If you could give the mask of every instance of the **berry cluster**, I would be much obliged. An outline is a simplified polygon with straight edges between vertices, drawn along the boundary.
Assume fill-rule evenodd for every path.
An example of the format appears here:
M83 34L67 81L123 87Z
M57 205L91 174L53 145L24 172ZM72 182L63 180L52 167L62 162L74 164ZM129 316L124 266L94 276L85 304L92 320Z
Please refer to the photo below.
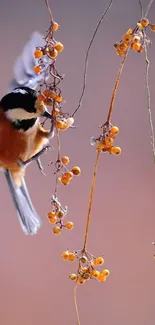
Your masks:
M71 170L68 170L66 166L70 161L68 157L67 156L63 156L65 157L62 157L60 161L57 161L57 173L61 173L61 176L58 178L61 183L61 184L66 185L68 185L72 179L74 175L75 176L79 176L81 172L80 168L78 166L74 166Z
M130 29L122 36L122 40L121 41L114 44L114 46L116 50L117 55L122 56L124 56L126 52L129 48L133 49L135 52L140 53L143 51L144 47L144 37L148 44L149 44L152 42L148 39L147 39L143 32L149 25L152 31L155 31L155 25L150 24L149 20L145 18L142 18L137 24L137 25L134 30Z
M56 128L62 131L66 130L67 128L71 127L74 122L74 121L73 117L70 117L66 118L64 114L61 113L60 115L60 112L55 120L55 123L54 124Z
M73 117L68 117L68 114L66 114L61 111L61 107L63 100L60 89L55 85L46 85L46 88L38 97L39 100L44 102L47 106L52 106L52 110L51 113L53 125L55 128L60 130L63 131L69 128L73 125L74 121ZM48 90L47 88L48 86Z
M77 257L79 261L79 265L77 274L72 273L69 277L72 280L76 280L77 283L82 284L86 282L87 280L92 279L96 279L101 282L104 282L109 275L110 274L109 270L105 269L100 272L96 269L96 266L102 266L104 262L104 258L102 257L95 257L91 254L85 251L81 251L71 252L68 250L62 253L62 258L64 261L68 261L73 262Z
M52 224L56 224L56 225L53 229L53 233L56 235L60 234L62 232L62 228L66 228L66 229L70 230L73 228L74 224L70 221L68 221L64 223L64 219L68 211L67 207L63 208L59 201L58 202L57 196L56 198L53 194L51 202L51 211L47 213L49 214L47 216L50 223Z
M108 123L107 125L107 123L103 125L103 134L98 137L99 138L92 137L90 141L91 143L91 145L96 146L96 151L99 152L107 152L110 154L118 155L121 153L121 149L120 147L116 147L113 145L114 143L115 136L119 133L119 129L117 126L113 126Z
M58 201L58 184L59 182L64 185L68 185L75 174L75 176L80 175L81 171L79 167L75 165L70 171L66 166L70 162L69 158L65 156L61 158L60 149L60 138L59 131L63 131L69 128L73 127L74 118L67 113L62 113L62 105L64 101L60 87L60 83L63 78L58 72L55 66L57 56L64 48L63 44L59 42L54 39L54 33L60 26L54 21L49 6L48 9L50 13L51 20L51 24L49 29L45 38L45 46L41 47L37 47L34 53L35 58L38 60L38 64L34 68L35 73L41 73L42 77L42 82L39 86L39 93L38 100L45 103L45 105L51 107L51 131L56 130L56 134L58 147L58 155L57 160L55 163L56 170L54 174L56 175L56 184L54 194L52 197L52 208L48 215L49 222L56 225L52 232L55 234L60 234L63 227L69 230L73 228L73 222L67 222L64 224L63 220L66 215L67 211L63 209L61 205ZM48 81L46 76L50 76L53 80ZM42 124L44 126L46 119Z
M55 32L59 27L59 26L55 21L51 26L48 35L45 39L46 41L46 45L43 47L37 47L34 53L35 58L38 59L38 65L34 66L34 72L37 73L37 74L42 72L45 67L45 62L44 58L45 56L52 60L56 60L55 59L62 50L63 52L64 46L62 43L58 42L52 37L48 38L49 34L50 36L52 35L53 37L53 32Z

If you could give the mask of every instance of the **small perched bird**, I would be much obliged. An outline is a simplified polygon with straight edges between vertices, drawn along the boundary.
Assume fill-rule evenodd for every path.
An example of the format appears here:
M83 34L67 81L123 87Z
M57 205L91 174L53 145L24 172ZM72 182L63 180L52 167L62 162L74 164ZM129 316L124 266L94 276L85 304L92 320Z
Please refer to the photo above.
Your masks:
M41 125L39 121L40 115L51 119L51 115L48 111L44 102L39 100L37 91L28 87L17 87L1 99L0 104L0 168L4 169L5 174L20 221L23 231L27 234L35 234L39 228L41 223L39 218L33 206L24 180L25 170L28 163L35 159L39 159L39 157L49 146L49 138L53 136L52 123L51 126L51 130L45 130Z

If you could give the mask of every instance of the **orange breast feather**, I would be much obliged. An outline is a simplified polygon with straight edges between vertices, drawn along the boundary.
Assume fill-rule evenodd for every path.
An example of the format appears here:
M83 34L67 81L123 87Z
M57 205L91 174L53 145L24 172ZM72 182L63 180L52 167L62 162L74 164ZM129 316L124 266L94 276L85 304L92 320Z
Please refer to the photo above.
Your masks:
M27 149L27 142L25 134L15 130L11 123L5 116L2 110L0 108L0 167L3 167L7 169L13 169L17 170L18 169L17 160L22 158L24 155Z

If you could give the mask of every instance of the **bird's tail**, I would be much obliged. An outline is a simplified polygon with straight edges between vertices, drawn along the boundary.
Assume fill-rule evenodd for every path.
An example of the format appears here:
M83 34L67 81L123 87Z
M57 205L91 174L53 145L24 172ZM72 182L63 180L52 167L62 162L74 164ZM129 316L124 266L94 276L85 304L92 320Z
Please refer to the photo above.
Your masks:
M37 214L32 204L27 188L23 177L22 181L21 186L17 186L15 183L13 178L11 174L8 170L5 170L5 174L7 182L9 186L9 187L17 212L21 226L25 234L36 234L39 228L40 228L41 222L40 218Z

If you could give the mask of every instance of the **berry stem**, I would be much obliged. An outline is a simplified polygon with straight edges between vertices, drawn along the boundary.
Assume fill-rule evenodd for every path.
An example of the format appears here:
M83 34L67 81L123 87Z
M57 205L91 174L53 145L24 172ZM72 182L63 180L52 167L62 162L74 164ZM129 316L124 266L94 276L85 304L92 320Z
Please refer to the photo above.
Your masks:
M150 0L147 7L145 14L145 18L147 16L152 5L153 4L153 0Z
M114 0L111 0L108 6L104 12L96 27L96 28L91 39L87 50L86 53L84 67L83 85L82 91L77 108L75 110L72 115L73 118L74 116L79 109L82 105L82 101L84 96L86 85L87 72L88 66L88 60L89 52L93 43L94 39L99 28L103 20L107 13L110 9Z
M146 65L145 78L145 83L147 95L147 104L149 117L150 131L151 143L153 155L154 164L155 162L155 144L154 131L152 119L151 104L150 92L149 83L149 70L150 62L148 58L148 54L146 40L146 36L145 31L143 31L144 41L144 52Z
M54 20L53 17L52 12L49 5L48 0L45 0L45 3L49 12L51 24L53 25L54 24Z
M60 161L60 139L59 130L56 128L57 141L58 147L58 157L57 161Z
M74 288L74 302L76 313L78 325L80 325L80 319L77 303L77 288L78 284L77 282Z
M130 46L129 46L124 56L122 61L117 75L115 84L113 90L111 98L110 106L107 119L106 123L109 124L110 120L111 120L112 112L116 96L116 95L118 88L120 80L120 79L123 69L126 59L130 49Z
M142 19L144 15L143 11L143 7L141 1L141 0L138 1L140 6L141 19Z
M57 145L58 143L58 156L57 161L60 162L60 138L59 131L56 127ZM56 183L55 188L54 195L57 196L58 182L58 175L59 171L57 172L56 170Z
M96 178L96 176L98 165L99 160L100 152L98 152L96 157L94 169L93 174L91 187L89 201L88 208L88 212L86 224L86 227L84 239L84 243L82 251L85 252L87 243L88 235L89 225L90 221L90 217L92 205L94 190Z

